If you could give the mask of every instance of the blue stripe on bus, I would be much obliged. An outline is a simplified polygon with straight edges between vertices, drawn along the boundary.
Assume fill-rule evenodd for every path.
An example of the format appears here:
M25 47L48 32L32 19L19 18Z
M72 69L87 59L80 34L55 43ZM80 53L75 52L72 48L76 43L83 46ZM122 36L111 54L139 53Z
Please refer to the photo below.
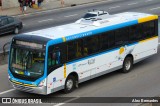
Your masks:
M108 31L110 31L116 29L121 28L132 25L138 24L138 20L132 20L134 21L124 22L126 23L121 23L116 25L108 26L106 27L93 30L81 33L68 36L64 37L66 38L66 41L68 41L80 38L88 36L90 36L101 33ZM64 38L57 38L59 39L50 40L48 43L49 45L56 44L64 42L63 39Z
M97 54L93 55L83 58L73 61L66 63L66 65L72 64L83 60L91 58L104 54L115 51L120 49L120 47L113 49L102 52ZM136 43L129 44L126 46L132 46L136 44L138 44L138 42L134 42Z

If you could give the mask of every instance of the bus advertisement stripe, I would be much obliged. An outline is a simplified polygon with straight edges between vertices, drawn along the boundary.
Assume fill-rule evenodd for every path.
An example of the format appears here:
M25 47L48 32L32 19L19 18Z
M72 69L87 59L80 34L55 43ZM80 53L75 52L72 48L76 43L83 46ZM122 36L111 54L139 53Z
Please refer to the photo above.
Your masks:
M138 23L141 23L153 20L158 19L158 15L151 15L153 16L143 17L145 18L140 18L138 19Z
M158 36L154 36L156 37L149 38L141 41L139 43L147 42L148 41L158 38Z

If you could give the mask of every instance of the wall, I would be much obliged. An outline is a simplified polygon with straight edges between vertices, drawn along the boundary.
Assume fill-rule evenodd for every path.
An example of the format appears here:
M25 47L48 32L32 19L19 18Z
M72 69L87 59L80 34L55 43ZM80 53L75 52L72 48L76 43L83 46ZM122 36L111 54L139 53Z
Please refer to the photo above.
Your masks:
M18 7L19 5L18 0L1 0L2 2L2 9L5 9L14 7Z

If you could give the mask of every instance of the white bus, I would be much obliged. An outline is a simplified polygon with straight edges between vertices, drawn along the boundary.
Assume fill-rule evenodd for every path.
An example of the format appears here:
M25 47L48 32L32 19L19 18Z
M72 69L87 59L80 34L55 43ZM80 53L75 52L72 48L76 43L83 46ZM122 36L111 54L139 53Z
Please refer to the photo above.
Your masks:
M33 93L46 95L57 91L63 89L67 93L73 91L78 85L80 83L85 81L105 74L111 72L121 69L125 73L129 72L132 68L134 63L136 63L144 59L157 53L158 43L158 16L150 14L133 12L118 13L120 14L109 15L109 14L96 17L89 17L78 20L77 22L59 26L40 30L26 33L15 36L12 40L10 49L8 74L9 80L12 84L14 88L23 91Z

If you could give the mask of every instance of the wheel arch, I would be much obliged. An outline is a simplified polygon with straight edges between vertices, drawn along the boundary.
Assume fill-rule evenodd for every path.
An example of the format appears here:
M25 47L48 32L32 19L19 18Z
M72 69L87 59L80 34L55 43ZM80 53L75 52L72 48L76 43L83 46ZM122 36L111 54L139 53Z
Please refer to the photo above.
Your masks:
M77 72L72 72L67 76L66 80L69 76L73 76L76 80L77 81L79 81L79 77Z
M133 64L134 62L134 58L132 54L130 54L126 55L126 57L124 59L128 57L131 57L132 59Z

